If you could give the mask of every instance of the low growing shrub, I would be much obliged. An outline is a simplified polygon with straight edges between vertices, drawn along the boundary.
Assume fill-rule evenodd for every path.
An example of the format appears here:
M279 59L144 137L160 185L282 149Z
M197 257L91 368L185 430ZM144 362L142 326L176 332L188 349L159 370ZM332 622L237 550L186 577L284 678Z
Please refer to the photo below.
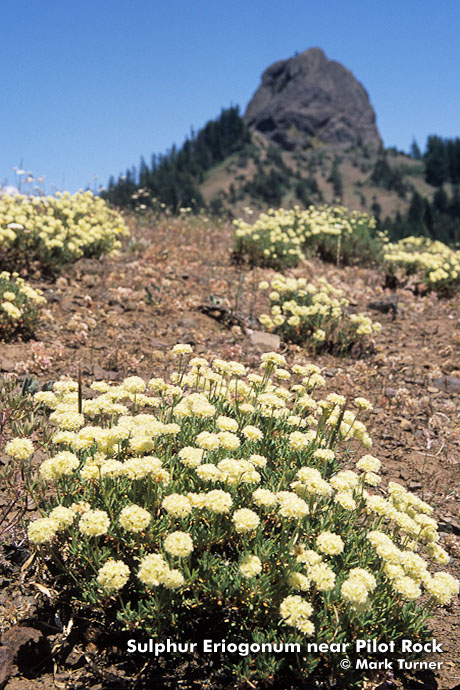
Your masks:
M3 270L0 274L0 340L10 340L18 336L27 337L32 336L37 325L40 307L46 300L41 291L33 289L29 284L16 273L10 273Z
M349 303L341 290L331 285L321 277L315 285L302 278L296 279L278 275L269 283L265 281L258 286L262 289L271 290L269 294L271 313L261 315L258 320L267 330L276 332L284 340L303 345L309 345L315 352L323 349L342 354L358 344L364 348L369 335L381 331L381 324L373 321L363 313L355 314L348 312Z
M71 195L67 192L51 196L0 195L0 259L5 263L17 265L38 261L43 267L55 269L62 264L73 262L81 257L97 256L115 251L121 246L119 238L128 233L127 227L119 214L108 207L104 200L88 191Z
M386 245L384 253L384 261L389 279L397 280L396 274L397 270L403 268L406 275L418 275L428 289L443 293L449 293L460 285L460 251L452 249L441 242L432 240L428 238L410 236L395 243Z
M234 221L235 231L235 255L240 259L246 258L252 265L269 266L279 269L297 265L299 261L309 256L318 255L325 260L348 264L375 261L378 257L385 238L383 234L375 234L376 221L373 217L359 211L351 211L344 207L323 205L319 207L311 206L305 210L295 205L293 209L270 209L267 213L262 213L252 225L240 219Z
M334 393L317 402L314 391L325 382L316 365L287 365L282 354L263 354L260 374L248 374L239 362L194 358L184 367L191 346L174 346L179 361L170 383L158 377L146 382L133 375L118 385L92 383L95 398L81 401L76 381L56 382L53 392L41 392L34 397L53 411L49 417L59 428L53 439L56 451L42 463L34 491L43 516L28 525L29 538L53 575L53 588L82 612L85 606L109 626L128 630L131 638L145 640L145 636L197 642L199 652L203 637L239 643L300 643L299 654L254 653L213 655L213 660L244 680L269 679L288 667L307 677L317 666L338 678L340 658L355 656L352 645L344 655L319 654L306 645L364 639L425 641L428 634L426 622L435 606L447 604L458 590L458 581L436 567L450 559L441 546L430 506L396 482L380 489L380 461L367 453L372 443L361 417L372 405L360 397L349 406L343 397ZM31 452L16 439L11 455ZM351 469L341 467L345 457L350 459ZM349 687L356 671L350 670Z

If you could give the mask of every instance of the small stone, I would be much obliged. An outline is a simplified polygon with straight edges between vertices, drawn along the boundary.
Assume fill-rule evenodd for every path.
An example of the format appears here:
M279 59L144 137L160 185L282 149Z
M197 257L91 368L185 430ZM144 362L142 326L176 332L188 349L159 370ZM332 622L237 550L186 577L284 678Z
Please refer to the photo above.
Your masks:
M158 339L152 338L150 339L149 340L149 346L154 349L158 350L161 348L170 348L171 346L167 343Z
M3 645L8 647L13 652L13 656L16 656L21 647L31 642L37 643L43 636L40 630L26 626L14 626L5 632L3 632L1 640Z
M68 280L64 277L60 276L56 281L56 287L59 289L63 289L67 287L68 287Z
M122 303L122 307L125 312L136 311L138 308L138 303L133 301L134 300L127 300Z
M180 319L179 325L184 329L187 330L194 330L200 328L201 325L197 318L195 318L192 316L185 316Z
M88 287L93 287L98 281L97 277L93 275L89 274L86 274L82 276L81 280L84 285Z
M448 391L453 392L460 392L460 378L453 376L448 375L438 378L434 379L432 382L435 387L440 390Z
M400 427L404 430L407 431L411 429L412 427L411 423L406 419L402 419L400 423Z
M65 665L68 667L75 668L84 663L85 663L84 653L82 649L76 648L72 648L69 653L65 660Z
M110 370L106 370L98 366L94 366L92 372L90 371L95 380L104 380L106 381L111 380L115 380L119 377L116 371Z
M61 300L60 305L63 311L75 311L77 310L77 306L75 305L71 296L66 296Z
M31 627L18 625L11 628L2 634L2 644L10 649L13 655L13 659L19 670L20 674L28 673L30 669L35 668L42 663L47 658L50 653L50 648L49 641L40 630Z
M458 521L454 520L452 520L451 524L453 533L457 535L460 535L460 524Z
M252 331L249 335L249 339L252 345L258 348L262 352L267 352L279 350L281 341L279 336L275 334L267 333L263 331Z
M12 670L14 654L12 650L8 647L4 646L5 647L0 647L0 688L6 680L10 677Z

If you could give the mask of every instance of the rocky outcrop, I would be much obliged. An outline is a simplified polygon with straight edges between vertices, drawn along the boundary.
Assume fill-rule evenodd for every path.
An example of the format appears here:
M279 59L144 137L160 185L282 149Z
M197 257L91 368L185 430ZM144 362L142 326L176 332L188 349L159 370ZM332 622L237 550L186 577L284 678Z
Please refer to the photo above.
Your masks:
M328 59L320 48L312 48L294 57L274 63L262 74L262 83L249 103L244 118L246 124L286 149L304 148L321 142L329 145L364 144L377 149L382 143L376 124L376 118L367 93L350 71L337 62Z

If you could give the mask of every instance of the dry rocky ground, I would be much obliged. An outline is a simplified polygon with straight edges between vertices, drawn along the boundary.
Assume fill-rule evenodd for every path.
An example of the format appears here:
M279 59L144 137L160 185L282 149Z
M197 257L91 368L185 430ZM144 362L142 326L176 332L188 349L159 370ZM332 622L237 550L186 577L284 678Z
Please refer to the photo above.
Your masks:
M44 291L49 303L34 341L0 344L0 372L32 376L42 384L64 375L76 377L80 367L85 384L95 379L118 380L135 373L147 377L164 374L174 366L168 351L177 342L192 343L197 354L235 359L257 368L261 350L274 348L258 341L256 315L266 310L265 297L256 290L261 279L269 279L274 272L232 264L230 228L203 220L166 218L134 229L133 238L116 259L83 260L63 271L55 282L33 274L30 282ZM341 358L328 355L315 356L298 346L278 346L290 362L314 361L325 369L328 390L351 396L364 395L375 405L368 424L374 443L372 453L382 460L384 479L400 481L434 506L444 545L452 557L448 570L460 577L460 424L460 329L459 298L439 299L434 295L415 295L409 290L398 290L398 314L372 314L384 327L376 337L372 352ZM44 690L48 688L185 688L214 687L206 681L206 669L191 666L147 680L116 653L116 643L98 638L92 631L64 638L62 621L47 605L47 591L40 585L39 573L30 559L21 525L3 534L3 551L0 574L0 622L3 633L0 649L0 687L10 648L16 656L5 690ZM446 650L433 658L444 663L440 671L398 677L380 676L365 687L451 690L460 687L460 606L458 601L440 611L433 622L434 636ZM382 276L374 268L339 268L313 260L290 272L312 278L322 276L345 288L354 309L365 310L369 301L389 299L382 287ZM137 684L126 679L138 676Z

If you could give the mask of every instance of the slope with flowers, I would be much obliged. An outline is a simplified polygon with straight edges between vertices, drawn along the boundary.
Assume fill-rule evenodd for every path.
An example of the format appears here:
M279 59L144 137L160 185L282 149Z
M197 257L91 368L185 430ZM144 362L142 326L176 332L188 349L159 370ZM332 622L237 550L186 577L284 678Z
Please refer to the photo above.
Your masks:
M168 417L178 390L161 391L163 379L181 388L201 360L214 363L213 370L222 377L219 360L237 361L246 370L250 387L259 386L267 370L259 369L263 350L272 350L275 339L258 346L253 332L262 329L258 317L269 309L266 293L257 286L277 279L274 269L233 263L231 227L205 217L163 216L128 219L132 232L118 256L78 260L49 283L34 265L25 277L48 301L32 341L1 344L0 365L4 373L3 397L10 377L19 376L30 390L39 383L36 416L47 419L43 402L56 409L38 430L18 410L3 424L4 444L0 452L10 470L15 455L20 463L21 449L7 445L15 436L31 436L44 486L41 516L28 504L29 546L22 557L23 572L10 556L23 547L24 527L16 521L6 530L3 569L7 576L0 602L3 630L13 630L27 621L34 627L36 583L45 588L55 605L64 574L79 568L77 601L92 603L95 612L105 587L111 594L103 606L114 611L116 591L141 585L155 588L155 596L166 599L188 576L189 560L199 556L202 567L206 543L229 543L224 553L211 549L236 592L224 602L243 630L253 615L242 592L255 592L257 617L263 626L267 615L259 587L278 587L272 603L281 626L295 636L326 624L319 619L328 587L322 589L327 573L337 579L337 607L339 618L345 614L344 601L357 606L397 581L375 567L385 550L384 536L373 536L364 550L369 562L353 556L353 542L334 522L315 523L305 539L327 569L321 580L317 563L288 560L292 585L282 584L271 571L271 538L279 547L279 519L286 520L285 539L294 536L288 512L313 516L322 501L328 516L366 499L373 508L356 519L374 520L374 531L386 531L378 513L393 508L402 536L419 513L406 514L408 495L414 506L433 505L432 516L420 509L425 530L437 519L439 541L425 543L438 550L435 568L459 577L458 298L397 286L398 312L378 314L381 332L371 333L366 349L350 347L345 358L303 340L281 340L276 356L263 356L265 362L279 363L273 385L285 389L305 385L296 376L310 376L320 366L324 387L299 415L294 408L288 427L264 450L258 444L269 443L264 419L248 409L238 411L224 397L176 400L179 409ZM106 452L105 489L124 468L133 472L156 472L155 502L144 503L135 483L126 484L123 502L110 517L113 496L104 507L97 483L101 456L87 456L74 384L59 383L60 376L82 381L82 413L107 429L103 414L122 415L128 430L138 415L140 423L147 411L130 407L146 403L142 386L150 380L153 394L151 411L164 426L178 424L178 429L162 429L150 449L138 446L109 454L100 433L98 453ZM62 629L43 633L53 648L59 683L71 679L75 687L97 686L97 673L132 678L137 672L119 638L100 638L100 620L96 614L85 635L75 619L75 635L66 638ZM389 300L390 292L379 268L338 267L311 256L282 271L289 280L314 282L321 278L347 298L347 314L361 312L376 320L377 314L368 311L368 303ZM434 635L444 645L444 666L417 679L398 674L395 683L408 690L420 682L447 690L455 686L459 612L455 599L433 617ZM198 688L207 680L219 688L219 679L201 657L164 668L163 683ZM319 440L349 419L339 419L341 406L357 411L356 404L374 408L366 413L365 449L336 437L331 444ZM51 577L39 558L29 561L34 542L62 544L65 568ZM424 567L417 554L406 557L395 602L420 597L412 575ZM214 526L207 518L209 491L231 497L231 518L224 515ZM37 679L21 678L21 669L7 681L8 690L52 684L52 669L46 661ZM62 483L85 452L81 514L72 510L78 484ZM85 575L85 544L94 549L94 539L109 537L94 575ZM262 459L281 457L276 444L291 439L282 454L289 458L289 475L277 484L278 468L271 466L269 473ZM138 590L122 618L135 623L136 616L150 617ZM135 458L161 455L162 463L143 470ZM262 516L270 535L264 543L252 538ZM175 616L185 630L191 618L175 598ZM337 405L337 414L323 429L320 410ZM219 610L217 592L200 593L195 604L206 600ZM374 499L333 478L342 472ZM241 665L241 673L258 688L254 667ZM201 421L196 428L187 427L193 404ZM304 468L303 446L318 456ZM58 400L67 394L73 410L60 410ZM368 687L376 687L386 677L370 674ZM181 374L193 346L192 372ZM84 661L72 667L68 649ZM52 424L62 425L54 446ZM47 382L58 382L53 392L42 389ZM191 606L197 621L204 610ZM149 443L139 426L139 443ZM187 346L181 351L171 351L177 342ZM108 411L97 402L111 399ZM169 477L173 482L169 489L161 486ZM303 428L295 423L317 419ZM64 498L57 502L54 485ZM25 578L26 590L20 588L20 577Z

